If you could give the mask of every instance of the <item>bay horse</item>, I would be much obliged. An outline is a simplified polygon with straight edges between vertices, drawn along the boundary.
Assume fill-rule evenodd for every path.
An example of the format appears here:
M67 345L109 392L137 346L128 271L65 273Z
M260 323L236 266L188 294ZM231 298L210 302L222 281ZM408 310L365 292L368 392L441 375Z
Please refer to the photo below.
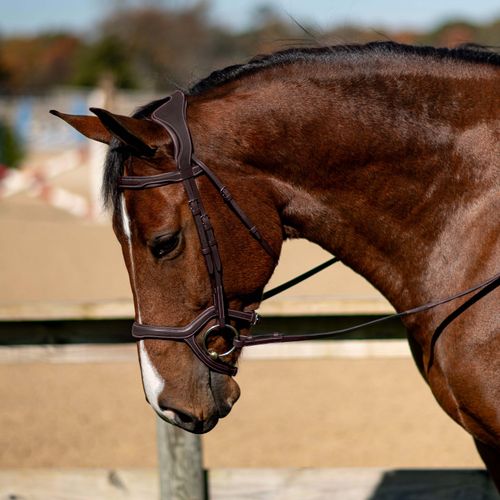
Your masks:
M478 48L431 48L378 42L370 44L284 50L215 72L186 91L148 104L129 117L94 108L95 117L55 113L89 138L109 144L103 186L106 203L113 208L113 227L123 251L134 297L139 356L146 399L160 417L193 433L209 432L228 413L240 395L233 368L242 349L235 339L247 338L265 286L273 272L284 239L302 237L320 245L374 285L399 312L467 289L499 273L499 215L500 55ZM479 452L495 480L500 486L500 331L498 277L476 292L402 318L416 364L440 406L473 437Z

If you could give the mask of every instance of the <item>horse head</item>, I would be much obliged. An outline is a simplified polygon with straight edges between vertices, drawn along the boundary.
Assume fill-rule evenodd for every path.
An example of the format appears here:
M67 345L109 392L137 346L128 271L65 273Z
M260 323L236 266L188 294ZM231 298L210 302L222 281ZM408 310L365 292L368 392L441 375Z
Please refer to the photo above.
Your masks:
M233 337L247 332L253 322L249 320L260 301L263 289L274 269L283 238L281 225L272 190L264 178L234 155L230 159L212 146L221 139L211 140L210 123L200 124L194 111L188 118L195 150L220 177L225 189L239 202L237 213L252 225L246 228L230 210L211 180L205 176L157 184L151 189L120 189L120 180L155 179L178 172L180 149L178 134L151 118L151 109L137 113L134 117L121 116L101 109L92 109L96 116L77 116L53 112L89 138L109 145L104 178L104 193L113 210L113 227L122 249L134 297L136 330L146 329L146 334L138 341L138 351L146 399L160 417L191 432L202 433L211 430L220 418L227 415L240 395L239 387L232 377L240 350L232 348ZM198 323L189 332L188 342L151 338L150 330L167 324L174 333L193 323ZM195 216L189 194L184 185L187 181L197 191L204 210L200 220ZM222 296L214 299L214 278L209 266L219 266ZM200 224L211 228L207 242L200 233ZM258 228L261 245L250 236L256 232L253 222ZM211 369L210 357L219 358ZM214 131L217 117L212 117Z

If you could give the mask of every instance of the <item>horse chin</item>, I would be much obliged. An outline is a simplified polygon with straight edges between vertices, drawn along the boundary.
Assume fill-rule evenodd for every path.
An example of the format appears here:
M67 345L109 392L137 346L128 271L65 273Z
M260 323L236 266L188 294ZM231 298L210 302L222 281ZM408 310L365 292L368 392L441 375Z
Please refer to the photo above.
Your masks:
M219 418L223 418L228 415L234 405L240 396L240 388L234 379L227 375L211 371L210 374L210 387Z

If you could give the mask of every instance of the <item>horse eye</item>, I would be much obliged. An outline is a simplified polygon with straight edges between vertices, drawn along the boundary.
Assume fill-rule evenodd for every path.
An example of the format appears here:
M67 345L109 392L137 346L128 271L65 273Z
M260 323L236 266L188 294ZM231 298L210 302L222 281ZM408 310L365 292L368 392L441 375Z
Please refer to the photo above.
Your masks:
M153 241L150 247L152 253L155 258L159 259L166 256L174 250L178 245L180 240L179 233L174 233L176 234L157 238Z

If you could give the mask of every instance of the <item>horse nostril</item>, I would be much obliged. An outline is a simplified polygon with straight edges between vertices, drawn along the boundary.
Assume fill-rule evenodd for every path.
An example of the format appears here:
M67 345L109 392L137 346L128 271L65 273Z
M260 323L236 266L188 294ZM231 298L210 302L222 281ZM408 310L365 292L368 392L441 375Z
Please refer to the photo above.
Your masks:
M176 420L180 423L185 425L190 424L195 424L195 425L200 422L199 420L192 415L176 410L174 412L176 416Z
M166 409L168 410L161 410L161 412L163 416L169 422L173 424L177 423L176 422L176 414L174 411L170 410Z
M182 425L187 425L192 424L196 425L200 420L190 413L184 412L175 408L171 406L167 406L160 403L159 406L162 412L167 418L175 423Z
M218 415L213 415L205 420L199 418L188 412L181 411L171 406L167 406L159 405L161 413L159 416L169 422L190 432L200 434L208 431L214 427L218 420Z

